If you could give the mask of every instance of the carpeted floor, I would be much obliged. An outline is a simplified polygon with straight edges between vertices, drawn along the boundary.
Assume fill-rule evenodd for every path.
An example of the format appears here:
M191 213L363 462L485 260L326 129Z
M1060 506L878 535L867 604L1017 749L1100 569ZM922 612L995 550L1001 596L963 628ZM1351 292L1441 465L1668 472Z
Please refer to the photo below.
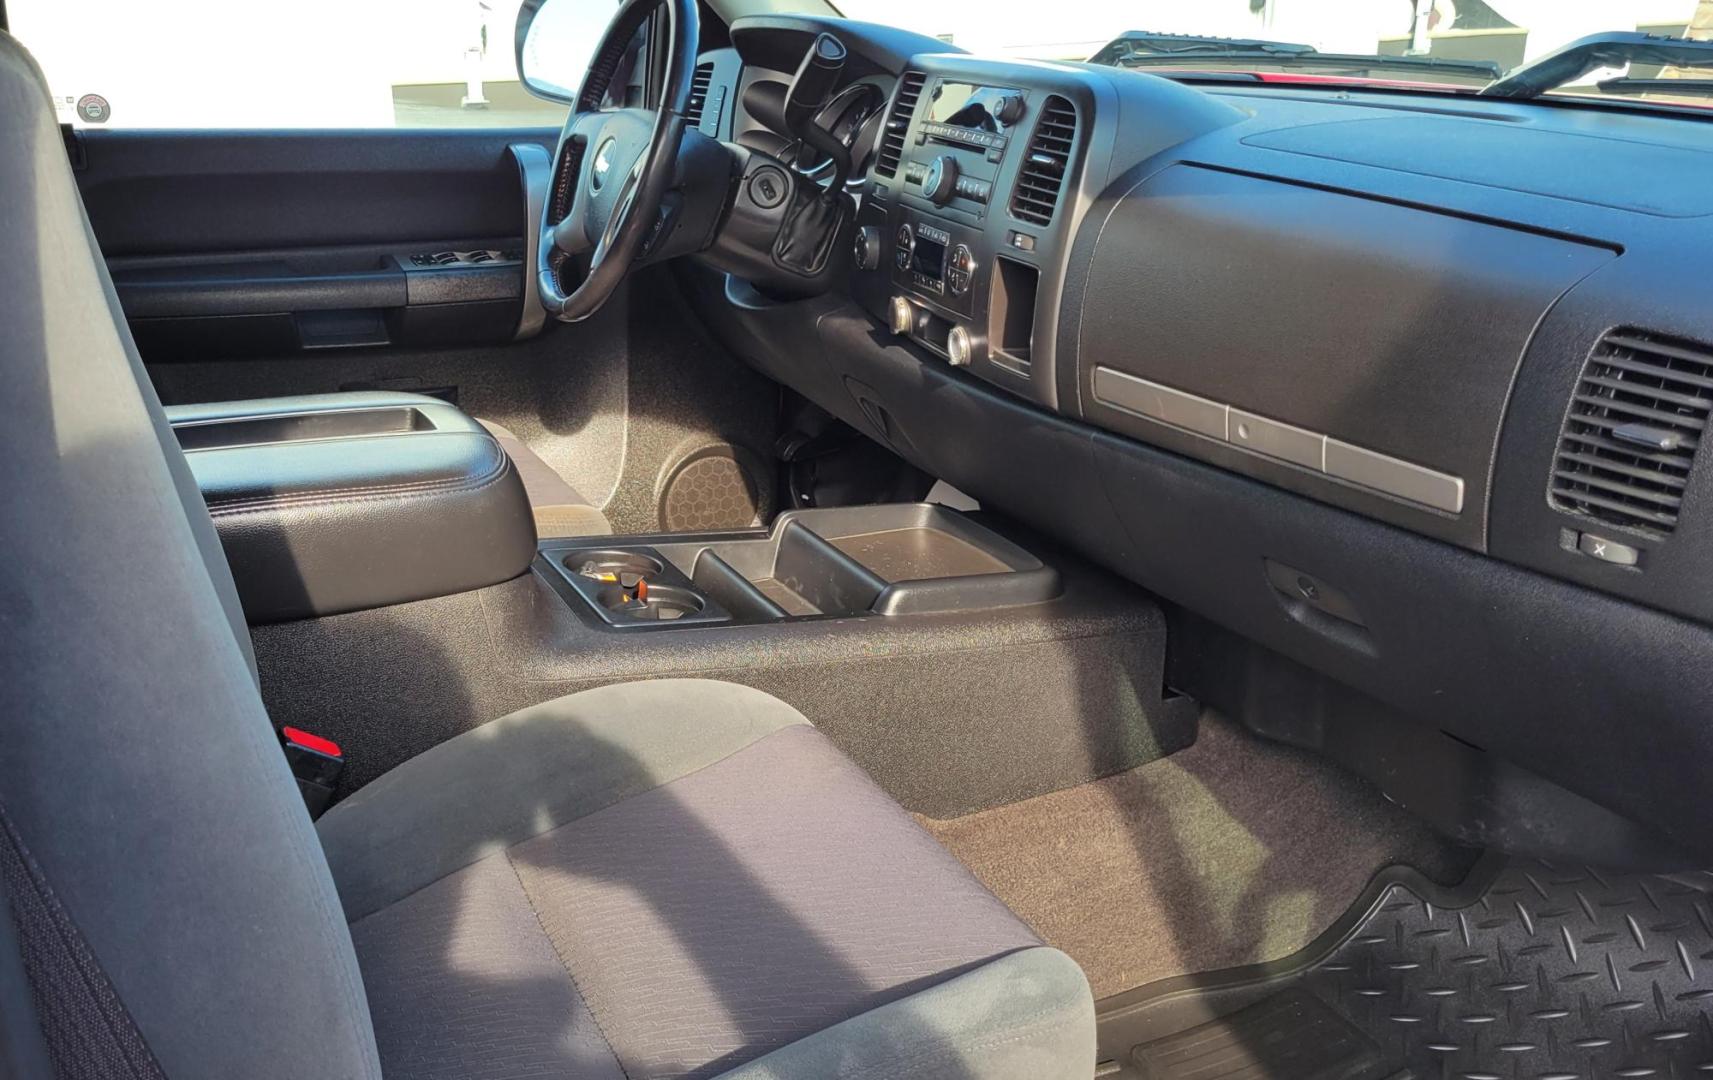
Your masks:
M1310 754L1261 741L1231 722L1208 715L1194 747L1120 775L949 821L924 819L924 824L1044 939L1081 962L1098 999L1171 976L1281 958L1307 945L1354 901L1375 871L1397 862L1447 883L1460 881L1476 854L1447 844L1363 782Z

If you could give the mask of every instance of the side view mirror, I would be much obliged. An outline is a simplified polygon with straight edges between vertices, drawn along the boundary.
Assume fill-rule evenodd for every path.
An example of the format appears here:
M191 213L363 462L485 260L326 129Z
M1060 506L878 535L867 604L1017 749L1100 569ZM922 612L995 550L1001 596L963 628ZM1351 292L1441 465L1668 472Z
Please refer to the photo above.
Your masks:
M617 0L524 0L519 9L515 35L517 69L521 83L531 94L552 101L573 104L595 49L617 12Z

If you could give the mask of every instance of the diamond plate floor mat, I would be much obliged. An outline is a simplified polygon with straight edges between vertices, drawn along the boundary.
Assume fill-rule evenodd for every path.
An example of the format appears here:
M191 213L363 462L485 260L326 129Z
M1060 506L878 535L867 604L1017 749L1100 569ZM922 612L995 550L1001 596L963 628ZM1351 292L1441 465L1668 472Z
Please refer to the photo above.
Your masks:
M1404 871L1382 876L1346 922L1291 962L1162 984L1102 1005L1103 1075L1196 1080L1381 1080L1407 1075L1427 1080L1556 1080L1713 1077L1713 875L1648 876L1521 861L1486 863L1469 889L1450 893ZM1296 1014L1312 1020L1294 1026L1280 1021Z

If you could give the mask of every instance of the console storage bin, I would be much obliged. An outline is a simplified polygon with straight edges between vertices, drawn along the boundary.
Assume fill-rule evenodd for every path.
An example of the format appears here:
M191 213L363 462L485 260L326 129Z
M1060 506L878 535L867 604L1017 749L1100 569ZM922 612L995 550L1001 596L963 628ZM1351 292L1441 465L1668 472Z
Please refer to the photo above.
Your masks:
M616 626L685 627L723 622L749 623L809 618L946 613L1039 603L1059 595L1059 575L1030 553L956 511L934 504L892 504L793 511L779 516L769 534L693 538L673 537L605 541L603 546L635 552L665 564L648 584L694 588L705 607L696 613L664 620L598 595L585 568L589 551L575 541L551 542L542 549L562 589L590 604L605 623Z

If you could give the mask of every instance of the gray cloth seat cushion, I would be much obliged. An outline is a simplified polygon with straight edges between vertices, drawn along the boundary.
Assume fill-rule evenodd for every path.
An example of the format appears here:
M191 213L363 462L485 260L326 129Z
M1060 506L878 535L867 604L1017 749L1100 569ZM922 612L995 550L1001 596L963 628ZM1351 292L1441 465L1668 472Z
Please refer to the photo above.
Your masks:
M261 703L232 579L202 499L138 360L83 214L46 85L30 58L0 31L0 310L5 315L9 408L0 443L8 468L0 527L0 623L8 627L0 706L0 1074L35 1078L381 1078L380 1030L390 1078L697 1075L735 1066L746 1080L790 1076L1087 1076L1095 1044L1086 984L1065 957L1045 948L787 707L752 692L700 682L614 687L521 712L417 758L312 826Z
M792 708L756 690L703 680L666 680L604 687L527 709L459 737L402 765L330 811L318 826L352 932L388 1077L702 1077L741 1069L744 1076L1089 1076L1094 1054L1092 998L1075 963L1049 948Z
M511 430L493 421L481 419L480 423L496 438L511 459L521 478L534 515L538 534L543 537L611 535L612 529L604 514L579 492Z

